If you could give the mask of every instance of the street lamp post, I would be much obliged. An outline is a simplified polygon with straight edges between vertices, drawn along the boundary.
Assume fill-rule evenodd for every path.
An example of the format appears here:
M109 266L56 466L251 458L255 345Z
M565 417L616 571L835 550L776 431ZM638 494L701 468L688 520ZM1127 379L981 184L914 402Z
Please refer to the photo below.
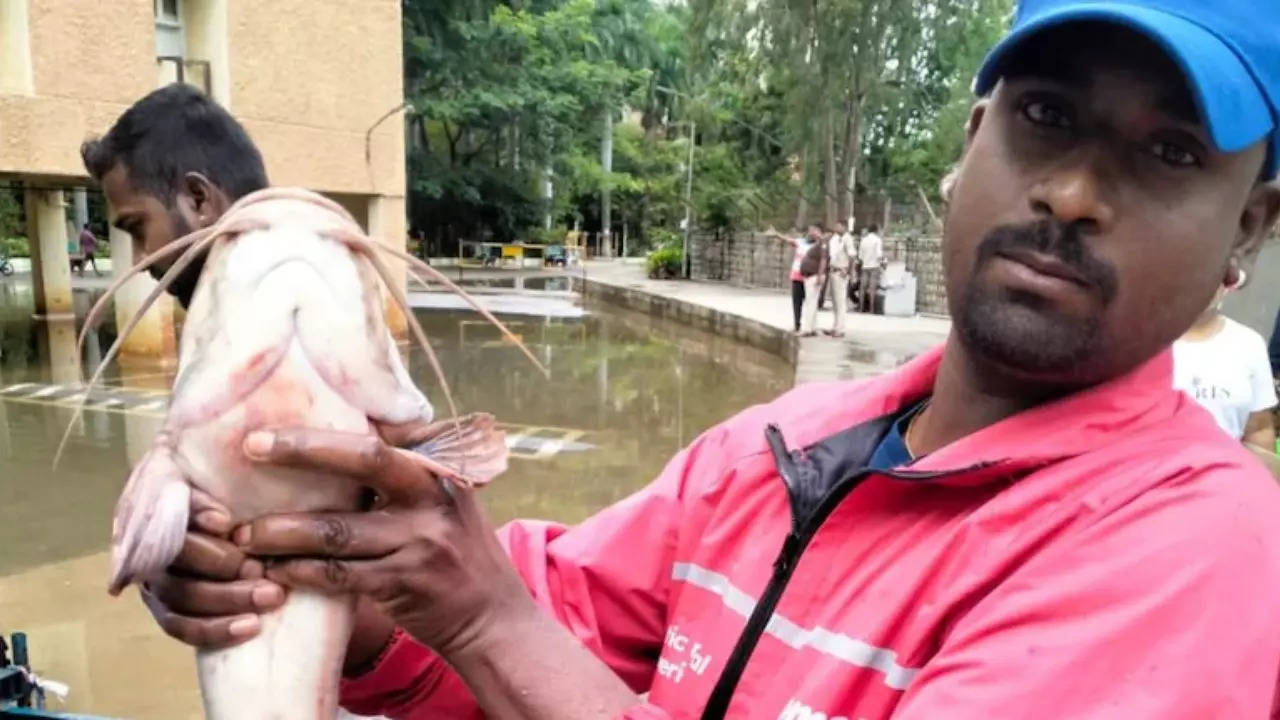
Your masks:
M689 149L685 198L686 209L684 235L683 270L682 276L686 279L691 276L691 261L689 255L689 244L692 227L692 206L691 197L696 123L690 120ZM758 134L766 140L780 148L784 147L782 142L763 129L735 118L730 118L730 121L747 128ZM695 96L663 86L657 85L655 90L664 94L685 98L695 103L703 101L706 96L705 92ZM685 123L672 123L677 126Z
M696 135L696 122L690 122L689 149L686 178L685 202L686 208L683 250L682 260L683 270L683 279L689 279L691 274L691 264L689 253L690 236L692 227L692 209L691 198L695 141Z

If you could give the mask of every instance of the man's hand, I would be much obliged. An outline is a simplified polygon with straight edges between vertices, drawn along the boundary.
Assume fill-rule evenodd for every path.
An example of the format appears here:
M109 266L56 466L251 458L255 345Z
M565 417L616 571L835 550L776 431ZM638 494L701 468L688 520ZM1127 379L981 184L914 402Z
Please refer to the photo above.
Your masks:
M191 527L180 555L163 576L141 588L142 598L161 628L169 635L187 644L202 648L217 648L233 645L255 636L262 627L258 615L280 607L286 595L282 587L265 579L261 563L248 559L230 540L231 518L226 509L202 491L192 490Z
M202 491L193 488L190 528L182 551L165 575L141 588L142 599L157 622L167 634L191 646L210 649L232 646L257 636L261 629L260 616L281 606L287 593L282 586L266 578L262 562L249 558L231 541L232 521L227 509ZM347 656L348 669L360 666L377 655L393 631L394 625L372 602L362 598L357 605L354 629ZM397 445L414 444L430 423L411 423L397 426L377 426L378 431L387 442Z
M474 489L435 477L426 459L375 439L313 430L284 430L253 434L246 439L246 455L259 462L347 475L378 492L378 502L370 512L277 515L260 518L236 530L233 537L244 553L267 558L266 577L292 587L306 587L329 593L354 593L373 601L404 630L437 653L461 676L487 717L517 717L532 720L580 720L616 717L640 701L615 673L534 602L477 502ZM405 436L395 446L413 445L413 438ZM356 644L348 648L348 667Z
M540 613L497 540L493 528L479 506L473 490L436 478L425 459L375 438L315 430L288 429L252 434L245 442L246 454L256 462L345 475L377 492L380 500L372 511L357 513L288 514L263 517L237 529L233 537L241 552L266 559L266 578L289 587L305 587L328 593L352 593L369 597L409 634L449 659L487 641L496 629ZM411 445L412 432L395 439Z

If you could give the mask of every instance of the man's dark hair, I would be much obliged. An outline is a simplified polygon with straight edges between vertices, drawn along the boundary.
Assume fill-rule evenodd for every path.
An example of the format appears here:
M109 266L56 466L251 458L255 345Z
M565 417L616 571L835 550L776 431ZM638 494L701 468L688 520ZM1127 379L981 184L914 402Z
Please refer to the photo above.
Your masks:
M878 233L879 228L878 224L874 223L870 223L868 226L868 232L874 233Z
M227 111L194 87L181 83L174 83L149 93L127 110L104 137L83 143L81 153L86 169L97 182L118 164L122 164L133 187L154 195L167 205L171 205L183 176L189 172L201 172L232 201L267 186L268 182L261 154L244 129Z

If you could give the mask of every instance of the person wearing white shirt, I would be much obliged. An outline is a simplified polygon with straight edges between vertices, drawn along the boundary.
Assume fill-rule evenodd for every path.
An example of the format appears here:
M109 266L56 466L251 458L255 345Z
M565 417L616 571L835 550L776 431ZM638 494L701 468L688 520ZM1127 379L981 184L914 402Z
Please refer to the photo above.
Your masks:
M1232 437L1264 450L1273 451L1277 443L1271 409L1277 405L1277 397L1272 377L1266 343L1257 332L1221 314L1222 299L1229 290L1239 288L1243 283L1238 281L1233 287L1220 289L1209 306L1192 327L1174 343L1174 388L1186 393L1211 413L1221 428ZM1244 278L1244 271L1239 269L1240 277Z
M883 257L883 242L878 233L878 226L873 223L868 226L868 230L861 240L858 253L861 265L859 310L863 312L874 312L874 299L879 284L881 265Z
M843 337L845 333L846 317L848 310L848 289L852 275L855 271L859 252L859 244L843 222L836 222L835 232L830 242L829 252L830 272L830 284L835 316L833 329L830 334L834 337Z

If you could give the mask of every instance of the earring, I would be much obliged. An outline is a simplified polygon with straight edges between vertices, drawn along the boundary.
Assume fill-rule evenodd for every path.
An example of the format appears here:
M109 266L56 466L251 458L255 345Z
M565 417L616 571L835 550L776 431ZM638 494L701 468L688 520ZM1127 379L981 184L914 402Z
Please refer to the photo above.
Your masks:
M1244 287L1247 281L1247 272L1242 268L1235 268L1237 274L1236 279L1234 282L1227 285L1228 290L1237 291Z

